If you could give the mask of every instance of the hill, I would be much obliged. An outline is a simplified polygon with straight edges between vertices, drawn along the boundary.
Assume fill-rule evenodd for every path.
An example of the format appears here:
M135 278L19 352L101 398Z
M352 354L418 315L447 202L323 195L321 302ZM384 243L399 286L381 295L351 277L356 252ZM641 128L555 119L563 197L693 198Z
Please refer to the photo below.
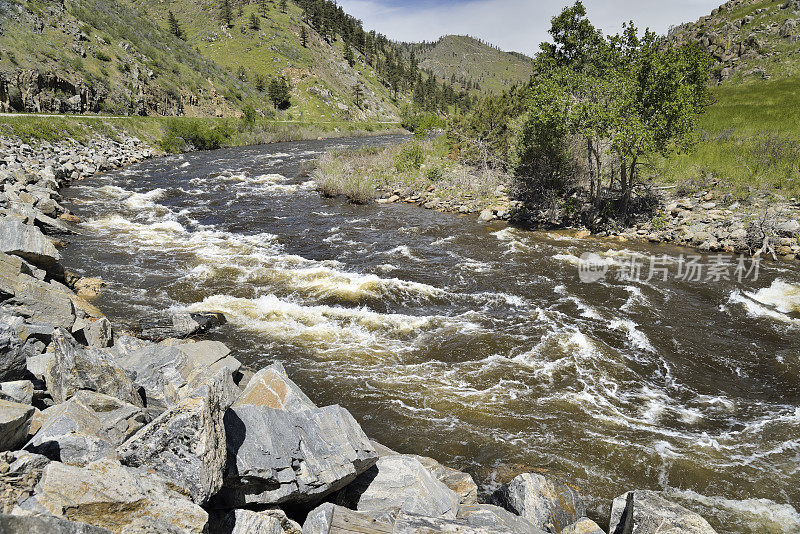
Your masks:
M433 43L409 43L403 44L408 54L412 53L421 68L430 71L440 80L451 83L463 90L472 90L494 92L499 92L514 84L527 83L532 73L531 58L515 52L505 52L500 49L468 36L448 35Z
M42 0L0 0L0 111L55 113L100 113L122 115L238 116L249 105L268 117L276 114L266 92L269 80L281 76L290 81L292 106L280 117L284 119L323 122L350 120L378 122L398 120L400 110L421 74L402 60L401 51L384 37L362 29L359 22L345 14L332 0L299 0L293 3L264 0L248 4L230 1L230 21L223 23L219 0L65 0L61 3ZM458 97L447 90L437 92L437 106L451 104ZM183 37L175 37L168 13L173 12Z

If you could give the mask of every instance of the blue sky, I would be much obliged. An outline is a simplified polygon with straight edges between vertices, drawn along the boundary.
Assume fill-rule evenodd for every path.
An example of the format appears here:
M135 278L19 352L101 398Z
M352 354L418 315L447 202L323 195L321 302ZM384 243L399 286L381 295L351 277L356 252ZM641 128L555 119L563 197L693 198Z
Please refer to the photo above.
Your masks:
M444 34L467 34L487 40L506 50L534 53L541 41L546 40L551 17L569 3L564 1L496 0L339 0L345 11L362 20L366 29L375 29L393 39L409 41L435 40ZM647 27L664 34L670 26L697 19L719 5L722 0L583 0L591 20L607 34L620 31L623 21L632 20L640 27Z

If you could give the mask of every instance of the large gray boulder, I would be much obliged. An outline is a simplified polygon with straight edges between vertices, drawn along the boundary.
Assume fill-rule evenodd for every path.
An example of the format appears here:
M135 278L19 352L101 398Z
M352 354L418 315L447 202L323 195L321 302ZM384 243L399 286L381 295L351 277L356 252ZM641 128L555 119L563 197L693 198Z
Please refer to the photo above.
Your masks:
M136 433L119 448L119 455L123 464L146 469L161 475L171 487L191 498L194 503L204 504L222 487L226 456L226 439L223 417L226 407L220 404L222 392L213 384L203 388L197 395L185 398Z
M229 373L235 372L242 365L229 355L230 351L224 344L213 341L202 341L195 343L183 343L178 345L148 344L130 351L115 351L117 363L135 376L135 384L144 390L148 408L163 410L175 404L181 397L180 390L189 383L198 371L213 372L222 369L227 369Z
M351 414L337 405L294 413L247 404L231 407L225 414L228 458L225 486L215 501L216 506L235 507L250 504L270 504L312 502L342 488L374 464L377 456L369 440Z
M301 526L289 519L282 510L276 508L257 512L243 509L232 510L225 515L219 523L213 527L210 534L302 534Z
M247 404L281 410L296 412L318 408L314 404L296 384L288 378L286 371L280 363L275 363L257 372L250 380L233 406L238 406Z
M374 517L370 514L354 511L328 502L320 505L308 514L302 528L302 534L328 534L332 531L337 532L344 532L348 531L392 534L393 518L389 517Z
M34 495L20 504L21 510L38 511L101 527L117 533L121 532L126 526L142 520L152 520L176 527L185 533L203 533L207 528L208 515L204 510L180 494L170 489L162 478L147 471L123 466L114 460L106 459L91 463L84 467L71 466L58 462L52 462L45 467L41 479L35 489Z
M147 413L143 408L130 404L110 396L91 391L83 390L78 392L66 402L48 408L40 415L42 422L41 427L24 447L25 450L46 456L50 459L73 465L85 465L96 460L108 457L116 458L116 448L148 422Z
M133 375L118 364L109 351L80 346L65 332L59 330L53 336L54 358L49 364L45 374L46 385L56 403L63 403L78 391L84 389L103 393L139 407L144 405L137 386L134 385Z
M0 383L0 399L29 405L33 403L34 390L34 386L32 382L28 380L16 380L18 381L4 382Z
M561 534L607 534L595 522L587 518L582 518L577 522L562 529Z
M554 532L558 532L565 527L574 523L586 515L586 507L580 494L576 488L557 478L536 473L523 473L496 491L492 497L493 503L527 519L538 528Z
M52 268L61 258L60 254L52 243L37 227L24 224L15 218L5 217L0 220L0 252L21 257L29 262L46 269Z
M75 522L51 516L20 516L4 514L0 514L0 534L110 534L112 531L83 523Z
M30 422L35 410L32 406L8 401L0 400L0 451L15 450L24 443L27 438Z
M375 465L342 490L336 497L336 504L364 512L393 514L401 511L436 518L456 518L458 512L460 500L459 496L436 478L413 456L403 455L394 455L381 457Z
M18 257L10 256L0 252L0 313L4 312L28 318L33 322L57 326L69 329L73 326L75 319L75 310L68 290L55 283L47 283L35 277L28 264Z
M402 512L397 517L393 525L392 534L430 534L436 532L446 532L462 534L507 534L517 532L508 529L505 525L500 526L492 525L475 525L471 524L465 519L441 518L429 517L410 513Z
M613 500L610 521L609 534L716 534L714 529L699 515L679 505L669 501L655 491L637 490L619 496Z
M25 348L25 344L22 339L18 336L16 326L22 323L21 319L13 320L11 316L0 316L0 381L18 380L26 377L27 365L27 357L29 353Z

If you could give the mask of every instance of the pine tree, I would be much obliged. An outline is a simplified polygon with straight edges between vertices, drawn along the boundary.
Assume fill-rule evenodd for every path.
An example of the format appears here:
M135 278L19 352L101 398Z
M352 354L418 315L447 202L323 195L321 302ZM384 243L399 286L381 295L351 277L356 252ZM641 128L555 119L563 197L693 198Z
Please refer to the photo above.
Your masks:
M262 17L267 18L268 16L268 5L267 0L259 0L259 11Z
M359 83L358 83L354 86L353 91L354 96L355 100L355 103L356 107L360 108L360 100L363 95L363 89L361 84Z
M228 27L232 26L233 15L230 0L222 0L222 3L220 7L220 18L223 23Z
M273 104L276 109L285 109L290 107L290 89L287 80L282 76L271 79L268 89L268 95Z
M350 67L353 67L355 63L355 58L353 52L351 48L347 42L345 42L344 55L345 60L347 61Z
M280 0L280 9L282 13L286 13L287 11L287 0Z
M252 13L250 19L250 28L255 31L261 30L260 29L260 22L259 17L256 13Z
M307 47L308 41L308 34L306 29L304 25L301 29L301 33L300 37L301 43L303 47Z
M184 34L179 22L172 11L169 11L168 16L168 21L170 32L175 36L181 39L184 39Z

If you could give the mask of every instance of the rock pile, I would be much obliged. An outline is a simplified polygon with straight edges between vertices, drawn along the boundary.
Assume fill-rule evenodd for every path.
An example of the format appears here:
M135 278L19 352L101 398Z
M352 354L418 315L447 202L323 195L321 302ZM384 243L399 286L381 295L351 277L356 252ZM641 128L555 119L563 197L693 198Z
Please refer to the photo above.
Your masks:
M478 503L478 488L470 476L420 456L398 454L369 439L353 416L341 406L317 407L276 363L251 374L221 342L179 339L225 323L219 314L181 314L140 326L147 340L118 333L100 311L73 290L81 279L63 269L54 239L74 231L75 218L59 204L58 187L71 179L150 156L149 150L130 140L120 144L105 140L92 148L74 144L7 150L0 178L0 364L0 533L94 534L112 533L307 534L390 532L416 534L441 531L480 534L603 533L595 523L585 518L586 508L578 491L567 483L540 474L524 473L496 492L491 505ZM652 493L634 491L614 501L611 532L648 534L666 523L677 532L713 533L703 518Z

